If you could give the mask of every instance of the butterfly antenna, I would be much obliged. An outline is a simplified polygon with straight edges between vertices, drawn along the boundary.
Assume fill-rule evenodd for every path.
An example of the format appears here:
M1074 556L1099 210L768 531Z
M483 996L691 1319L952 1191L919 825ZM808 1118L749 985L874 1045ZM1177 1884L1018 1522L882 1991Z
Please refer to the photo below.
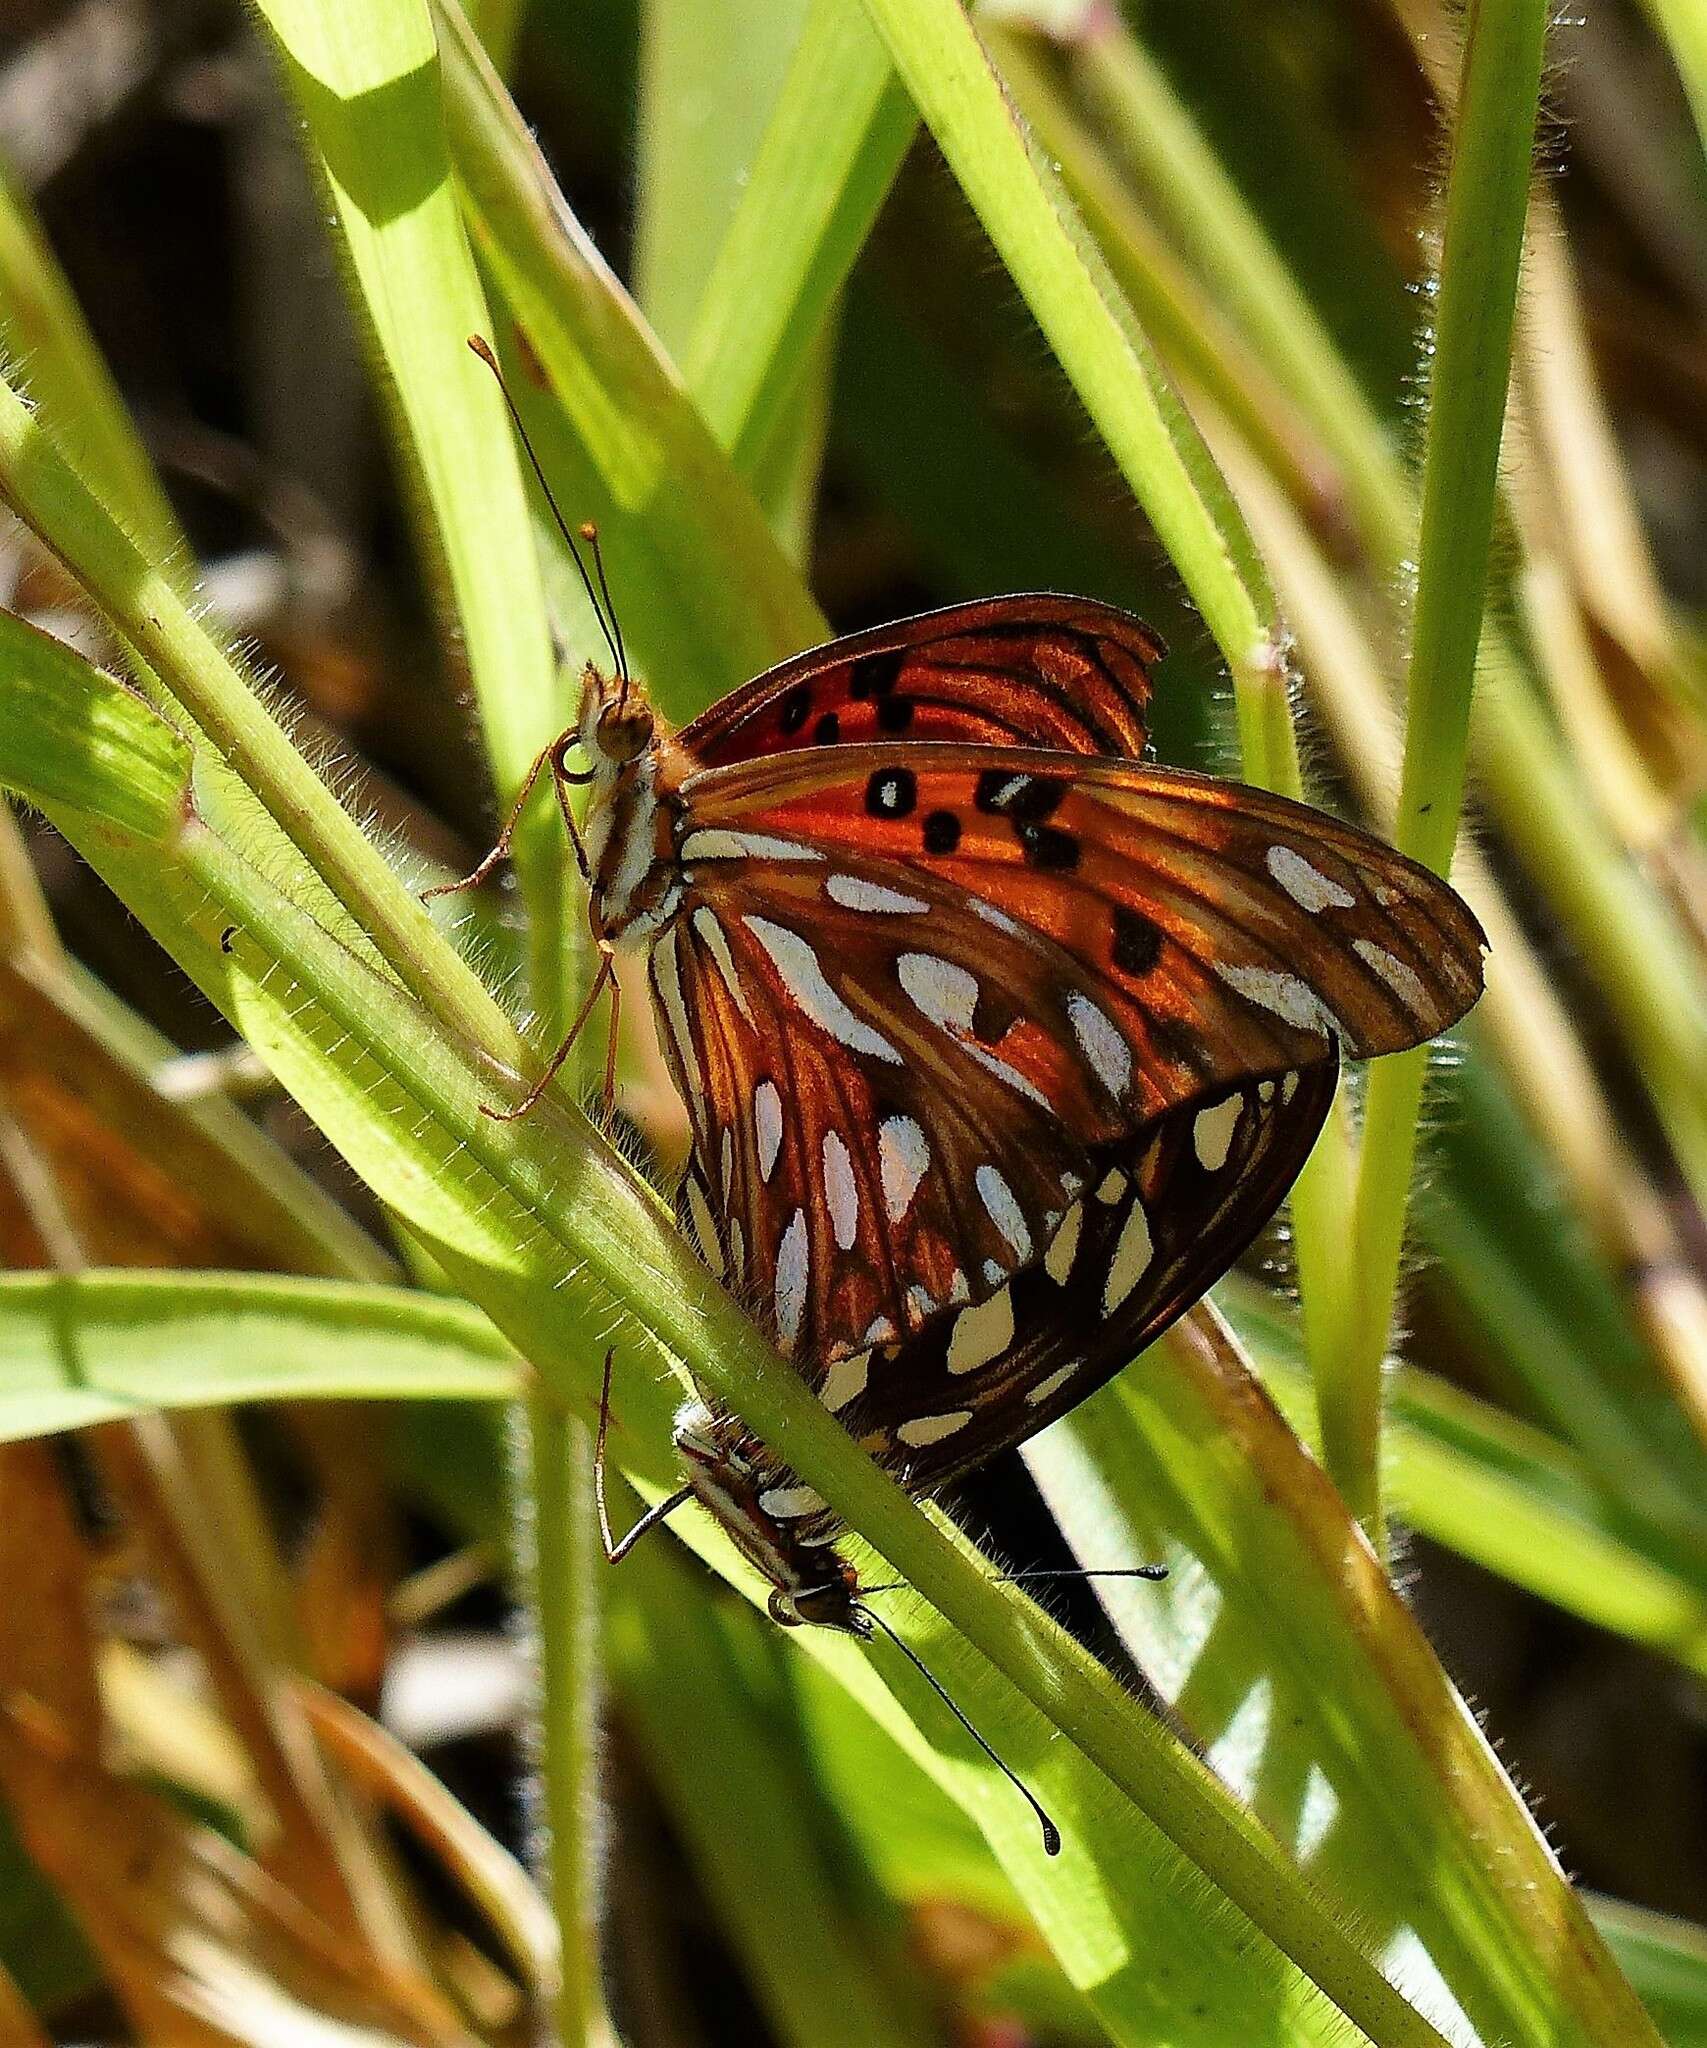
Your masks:
M613 622L608 619L577 543L557 503L498 362L489 344L479 335L468 336L469 349L492 371L517 433L557 527L572 557L592 609L619 675L627 680L618 637L613 634Z
M875 1612L862 1604L854 1610L884 1632L919 1673L969 1736L1028 1803L1039 1821L1045 1853L1050 1856L1058 1855L1062 1846L1059 1829L1036 1797L975 1726L940 1682L899 1634Z
M623 636L609 588L597 526L590 520L581 524L580 534L591 550L605 611L615 635L618 673L625 686L630 679Z

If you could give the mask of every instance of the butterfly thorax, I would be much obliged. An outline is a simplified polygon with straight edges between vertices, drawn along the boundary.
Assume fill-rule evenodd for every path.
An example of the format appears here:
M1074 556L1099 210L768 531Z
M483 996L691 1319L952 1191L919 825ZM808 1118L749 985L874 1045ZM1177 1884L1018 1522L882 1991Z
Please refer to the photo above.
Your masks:
M772 1585L769 1609L773 1619L786 1626L809 1624L832 1627L863 1637L870 1627L859 1608L856 1570L832 1548L845 1526L821 1498L769 1455L738 1420L697 1401L689 1403L679 1414L673 1439L689 1486L745 1557Z
M692 767L691 757L676 742L637 681L608 677L588 664L576 733L592 777L584 830L585 850L590 873L589 914L595 937L621 944L649 940L669 920L681 900L681 879L673 851L673 828L679 809L677 792Z

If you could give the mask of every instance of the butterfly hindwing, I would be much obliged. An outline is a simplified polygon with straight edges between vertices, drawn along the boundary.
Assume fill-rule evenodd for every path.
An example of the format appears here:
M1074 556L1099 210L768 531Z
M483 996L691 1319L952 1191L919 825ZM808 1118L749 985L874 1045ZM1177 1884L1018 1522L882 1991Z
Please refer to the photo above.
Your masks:
M979 1306L944 1317L901 1344L872 1347L818 1367L813 1387L859 1442L925 1495L1032 1435L1088 1397L1155 1339L1234 1263L1272 1216L1311 1150L1333 1099L1338 1059L1331 1054L1306 1069L1257 1077L1170 1110L1097 1158L1093 1181L1066 1213L1042 1256Z
M679 742L708 767L826 745L895 740L981 745L1026 744L1074 753L1138 757L1146 748L1150 671L1165 651L1159 639L1131 614L1093 600L1037 593L980 600L859 632L795 656L722 699L678 734Z

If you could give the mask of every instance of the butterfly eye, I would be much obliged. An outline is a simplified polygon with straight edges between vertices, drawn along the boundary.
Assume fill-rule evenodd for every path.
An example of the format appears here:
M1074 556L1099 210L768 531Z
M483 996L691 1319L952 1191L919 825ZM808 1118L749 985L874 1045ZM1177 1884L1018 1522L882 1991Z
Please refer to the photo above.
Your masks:
M625 765L640 757L653 743L656 727L655 717L648 705L638 697L620 695L601 707L595 727L595 745L610 761Z

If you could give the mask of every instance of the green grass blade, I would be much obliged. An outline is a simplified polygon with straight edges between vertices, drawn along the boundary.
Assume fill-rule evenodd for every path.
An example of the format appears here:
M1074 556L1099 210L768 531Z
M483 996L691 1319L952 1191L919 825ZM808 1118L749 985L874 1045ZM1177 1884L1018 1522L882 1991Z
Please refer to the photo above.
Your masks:
M992 1740L1023 1764L1047 1752L1050 1786L1096 1854L1107 1826L1129 1833L1137 1808L1158 1883L1179 1884L1182 1870L1164 1835L1370 2034L1401 2044L1438 2044L1438 2035L1371 1967L1358 1945L1300 1884L1269 1837L1160 1726L1106 1682L1078 1645L983 1571L862 1454L663 1222L662 1205L567 1111L503 1126L480 1114L492 1084L394 982L340 943L193 820L177 847L182 874L132 844L102 837L62 810L55 821L246 1034L350 1162L566 1400L587 1409L598 1350L614 1305L628 1317L617 1458L652 1484L668 1476L666 1391L645 1368L645 1330L793 1462L950 1624L930 1626L937 1653L954 1644L956 1694ZM981 1762L954 1764L953 1780L1003 1852L1040 1887L1036 1836L1010 1789ZM932 1751L963 1759L966 1740L888 1656L882 1667ZM10 723L0 734L0 783L17 736ZM922 1611L897 1609L898 1626L925 1628ZM1108 1882L1131 1867L1124 1849L1107 1862ZM1072 1869L1052 1875L1063 1912ZM1051 1726L1071 1739L1050 1745Z
M550 405L530 378L516 381L516 394L567 512L599 521L631 648L666 712L678 718L783 655L824 636L823 622L749 492L742 486L618 283L566 209L520 117L454 13L440 11L448 131L476 245L526 338Z
M187 549L181 529L68 284L21 189L0 170L0 347L8 361L24 366L30 395L76 462L149 557L158 563L187 563Z
M310 156L332 199L333 218L380 358L403 467L413 485L430 582L448 581L448 613L467 659L501 807L507 808L536 753L568 720L557 685L519 460L500 395L465 343L491 324L463 232L445 145L436 43L424 0L353 9L329 0L261 0L259 11L274 43L285 83L304 121ZM564 863L543 811L515 846L515 867L530 917L532 994L549 1032L563 1008Z
M0 1275L0 1346L7 1362L0 1380L0 1440L11 1441L156 1410L271 1399L511 1399L519 1384L518 1361L484 1316L465 1303L390 1287L234 1273L91 1271L76 1275Z
M1026 1454L1081 1562L1160 1558L1178 1567L1165 1588L1108 1583L1098 1590L1130 1647L1219 1767L1301 1857L1311 1878L1342 1903L1355 1895L1363 1924L1390 1956L1408 1952L1420 1971L1412 1984L1438 2024L1459 2007L1484 2041L1620 2043L1653 2038L1552 1856L1371 1550L1348 1537L1344 1510L1328 1482L1199 1315ZM1481 1848L1496 1831L1503 1846L1493 1860Z
M647 1764L777 2039L786 2048L814 2048L837 2041L903 2048L938 2038L920 1986L910 1986L894 1929L873 1927L845 1861L846 1845L825 1838L826 1819L812 1764L793 1727L774 1642L761 1618L738 1606L714 1607L680 1557L667 1548L642 1546L626 1561L610 1621L611 1671L646 1752Z
M1697 1925L1601 1897L1590 1902L1598 1925L1672 2048L1707 2048L1707 1936Z
M1406 744L1395 836L1400 849L1443 874L1450 870L1461 810L1477 654L1481 636L1548 9L1542 0L1495 6L1477 2L1468 13L1461 89L1448 184L1423 490L1421 541L1409 672ZM1324 1440L1336 1464L1354 1474L1357 1498L1379 1501L1380 1378L1392 1324L1427 1050L1379 1063L1369 1080L1353 1239L1361 1280L1353 1344L1331 1355L1341 1370L1320 1385Z
M769 123L699 299L681 357L684 376L707 423L743 474L752 474L814 336L867 236L916 128L917 116L883 48L861 12L839 0L813 0Z
M641 11L641 63L636 168L637 195L633 271L636 297L654 331L678 358L692 330L714 256L728 231L799 35L808 0L647 0Z
M1298 764L1285 698L1280 635L1266 579L1230 494L1163 375L1101 257L1007 98L970 22L955 0L865 0L867 11L928 126L1070 380L1184 580L1231 670L1238 701L1246 771L1255 781L1297 793Z
M1663 40L1668 46L1691 107L1703 147L1707 149L1707 16L1695 0L1645 0L1646 10Z
M1122 183L1103 148L1071 114L1027 38L1005 31L991 41L1004 75L1076 197L1165 361L1210 398L1268 467L1303 503L1328 493L1320 516L1382 540L1380 572L1392 575L1406 550L1415 512L1382 421L1323 327L1312 304L1251 213L1227 170L1138 38L1116 26L1099 24L1075 44L1074 72L1110 143L1137 181L1142 200Z
M542 1876L559 1934L560 1969L551 2004L560 2048L596 2048L612 2039L600 1968L599 1931L604 1902L600 1856L601 1716L605 1686L602 1634L603 1555L593 1510L591 1429L585 1420L568 1412L550 1391L534 1388L524 1407L527 1469L518 1523L539 1660L535 1755L545 1833Z
M69 647L9 613L0 613L0 683L19 738L9 760L10 787L19 795L44 808L63 803L120 832L160 845L174 837L188 801L191 759L190 746L148 702L95 671Z
M1590 1461L1547 1433L1415 1367L1405 1366L1393 1376L1384 1446L1397 1510L1415 1530L1589 1622L1627 1636L1696 1671L1707 1669L1707 1562L1681 1553L1661 1527L1644 1523L1609 1502ZM1315 1432L1311 1386L1295 1321L1267 1294L1236 1280L1219 1291L1229 1319L1259 1361L1263 1380L1293 1426L1307 1441Z
M290 742L263 704L249 676L232 660L180 592L176 579L145 556L69 465L50 435L11 385L0 379L0 492L78 579L126 643L137 650L211 742L220 759L237 772L382 956L437 1016L472 1040L519 1052L515 1036L475 975L440 936L422 907L401 888L385 860ZM8 763L15 788L24 766L15 753ZM15 733L21 742L28 728L19 720Z

